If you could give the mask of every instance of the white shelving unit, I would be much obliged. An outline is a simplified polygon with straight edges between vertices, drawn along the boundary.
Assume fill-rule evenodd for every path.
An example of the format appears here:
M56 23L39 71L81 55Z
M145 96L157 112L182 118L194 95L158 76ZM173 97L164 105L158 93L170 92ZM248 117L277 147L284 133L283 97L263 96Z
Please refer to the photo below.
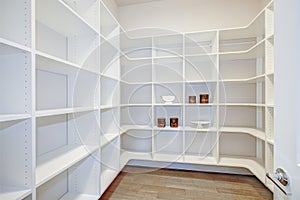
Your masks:
M121 27L101 0L55 0L51 1L37 0L0 0L0 89L1 93L0 104L0 199L11 200L54 200L59 199L96 200L102 195L129 160L145 160L231 167L242 167L248 169L272 190L272 184L265 182L265 172L274 172L274 60L274 48L273 4L271 3L248 25L244 27L188 33L164 34L151 37L132 38L122 31ZM166 104L161 100L161 95L176 95L174 104ZM169 117L179 117L179 128L170 128ZM190 122L196 120L211 121L208 127L198 127ZM198 96L202 93L209 94L209 104L200 104ZM158 117L165 117L168 125L164 128L157 127ZM197 96L197 104L188 103L188 96Z
M145 160L209 165L218 166L247 168L268 187L272 190L272 185L265 180L265 173L273 170L273 158L274 84L273 47L274 43L273 12L273 6L271 2L250 24L244 27L179 34L169 34L159 36L136 38L131 38L125 34L122 35L121 44L121 50L124 55L121 60L121 101L123 105L121 109L121 168L130 160ZM161 95L175 95L174 104L166 104L161 100ZM179 117L179 128L171 128L169 124L169 117ZM209 104L204 104L199 103L199 94L209 94ZM157 118L165 117L167 126L163 128L157 128ZM210 121L209 127L198 127L190 121ZM189 104L189 96L196 96L197 104Z

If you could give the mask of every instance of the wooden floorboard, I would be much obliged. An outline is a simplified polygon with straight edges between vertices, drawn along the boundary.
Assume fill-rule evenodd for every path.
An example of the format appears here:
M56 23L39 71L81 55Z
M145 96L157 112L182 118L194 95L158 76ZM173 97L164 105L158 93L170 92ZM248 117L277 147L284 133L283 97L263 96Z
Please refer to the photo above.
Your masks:
M170 200L272 200L274 195L257 179L253 176L232 175L228 174L212 173L163 169L132 167L126 167L119 175L103 195L100 200Z

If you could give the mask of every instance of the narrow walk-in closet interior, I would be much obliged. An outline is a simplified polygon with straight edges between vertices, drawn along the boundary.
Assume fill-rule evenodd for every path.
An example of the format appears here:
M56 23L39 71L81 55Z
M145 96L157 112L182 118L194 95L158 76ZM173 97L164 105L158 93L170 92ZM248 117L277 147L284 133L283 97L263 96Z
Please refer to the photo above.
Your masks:
M229 27L205 27L200 30L186 31L164 30L160 27L146 27L133 30L123 27L122 23L125 19L114 15L108 1L92 0L0 0L0 200L98 200L126 165L145 166L171 166L183 169L210 169L228 173L246 171L261 181L272 192L275 186L266 177L266 173L274 173L274 8L272 0L260 5L261 10L249 8L254 15L243 20L247 23ZM170 97L172 102L163 101ZM134 5L123 5L125 15L125 7Z

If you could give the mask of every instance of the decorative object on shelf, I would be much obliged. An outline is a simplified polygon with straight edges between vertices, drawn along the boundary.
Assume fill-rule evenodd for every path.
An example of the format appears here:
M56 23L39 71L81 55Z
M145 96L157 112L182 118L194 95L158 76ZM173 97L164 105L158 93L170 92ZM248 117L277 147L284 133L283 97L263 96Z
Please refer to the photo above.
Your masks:
M178 117L171 117L170 120L170 127L173 128L178 128Z
M158 121L157 126L160 128L164 128L166 125L166 118L158 118L158 119L157 123Z
M175 96L171 95L167 95L165 96L161 96L162 100L166 103L164 104L172 104L175 99Z
M196 103L196 96L189 96L189 103L194 104Z
M200 94L200 103L205 104L209 103L209 94Z
M197 129L208 128L208 127L210 123L210 121L206 121L196 120L195 121L191 121L191 124L197 125L196 126Z

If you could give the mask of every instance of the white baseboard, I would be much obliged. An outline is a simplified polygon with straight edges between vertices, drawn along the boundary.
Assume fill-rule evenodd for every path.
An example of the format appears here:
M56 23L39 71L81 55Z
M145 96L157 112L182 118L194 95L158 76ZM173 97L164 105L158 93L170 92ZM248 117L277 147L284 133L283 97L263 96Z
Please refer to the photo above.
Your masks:
M172 163L153 161L152 161L132 160L127 163L127 166L134 166L147 167L160 168L175 169L180 170L199 171L203 172L222 173L230 174L247 175L253 175L249 170L242 168L226 167L214 166L200 165L192 164Z

